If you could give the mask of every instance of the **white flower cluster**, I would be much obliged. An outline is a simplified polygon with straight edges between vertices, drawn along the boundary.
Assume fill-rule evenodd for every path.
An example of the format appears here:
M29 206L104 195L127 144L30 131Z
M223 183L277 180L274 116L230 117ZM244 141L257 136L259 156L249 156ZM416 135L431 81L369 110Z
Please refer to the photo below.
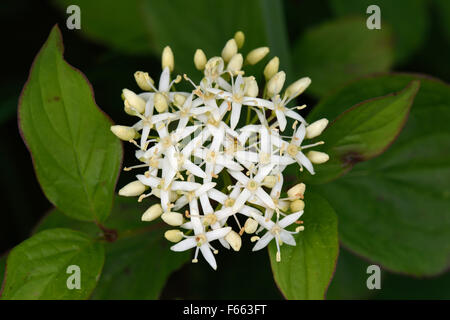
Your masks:
M299 219L303 213L305 185L301 183L291 187L282 198L284 181L283 172L286 167L294 163L314 174L313 163L318 164L328 161L328 154L315 151L304 153L305 149L319 145L322 141L302 146L304 139L311 139L320 135L329 122L325 118L308 125L296 111L306 106L288 108L288 104L300 95L312 81L306 77L294 82L281 94L285 79L285 72L279 70L279 58L273 57L264 68L265 86L261 98L257 98L260 92L255 76L246 76L242 69L243 65L255 65L269 53L269 48L263 47L250 51L245 60L239 50L244 42L244 33L238 32L226 44L220 56L207 59L205 53L200 49L195 52L194 59L195 68L203 72L203 78L197 85L184 74L184 78L194 86L192 92L179 92L174 87L183 79L179 74L171 82L171 73L174 68L174 56L169 46L165 48L162 55L162 73L157 86L148 73L139 71L134 74L138 86L146 92L137 94L127 89L123 89L125 112L140 119L132 127L114 125L110 128L116 136L137 146L136 157L142 164L124 169L145 168L145 172L136 176L137 180L128 184L118 192L123 196L139 196L139 202L152 195L160 198L160 203L152 205L142 216L142 221L151 221L159 217L168 225L181 228L167 231L165 237L176 244L170 248L174 251L183 251L196 247L193 262L197 262L199 250L213 269L217 267L214 255L219 252L210 244L217 239L226 249L240 250L242 233L258 234L265 230L265 234L260 237L253 235L251 241L256 242L253 251L266 247L271 240L275 239L277 247L277 261L281 260L280 249L281 244L296 245L293 235L305 229ZM280 135L286 130L288 119L292 119L293 134L289 136ZM228 225L231 216L240 230L235 231ZM237 214L247 217L242 227ZM293 224L297 225L293 232L286 229Z

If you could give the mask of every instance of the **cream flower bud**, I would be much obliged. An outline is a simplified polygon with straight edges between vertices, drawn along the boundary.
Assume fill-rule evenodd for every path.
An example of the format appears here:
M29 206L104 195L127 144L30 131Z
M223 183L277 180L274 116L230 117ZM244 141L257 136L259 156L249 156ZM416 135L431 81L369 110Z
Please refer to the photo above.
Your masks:
M223 71L224 67L224 62L222 58L220 57L213 57L208 60L208 61L205 66L205 71L204 69L205 76L209 77L213 79L217 79Z
M228 40L223 49L221 55L224 61L227 62L237 53L238 49L237 44L234 38L229 40Z
M126 102L124 103L128 102L129 106L137 110L137 112L142 113L146 110L145 109L146 101L137 95L132 91L124 88L122 92Z
M238 53L239 54L236 54L232 57L227 66L227 70L235 74L239 71L241 70L243 63L243 58L242 54Z
M156 110L160 113L165 112L168 108L168 104L166 99L163 94L159 93L155 93L154 98L154 103Z
M286 211L288 210L290 206L290 202L288 201L284 201L280 200L278 204L278 208L282 211Z
M186 100L186 97L184 95L180 94L175 94L173 100L174 98L174 100L173 104L178 107L182 107Z
M170 46L166 46L163 50L162 55L162 68L168 67L170 71L173 71L174 67L174 56Z
M285 81L286 75L284 71L281 71L277 73L268 81L267 86L267 96L272 97L276 95L280 92L283 87Z
M285 96L289 97L290 99L294 98L298 96L306 90L311 83L311 79L309 77L305 77L298 80L293 83L287 88L285 92Z
M241 247L242 243L242 240L238 233L234 232L236 231L231 230L225 237L225 239L230 245L234 251L239 251Z
M245 36L243 32L241 31L237 31L234 36L234 38L239 49L240 48L244 45L245 40Z
M278 180L276 176L270 175L264 178L262 183L265 187L272 188L274 187Z
M329 122L326 118L322 118L322 119L316 121L312 123L306 127L306 138L311 139L316 137L320 135L327 126Z
M300 183L290 188L287 192L288 196L290 199L294 199L303 198L304 193L306 189L306 185L304 183Z
M279 68L279 59L278 57L274 57L269 61L264 69L264 74L266 81L270 79L278 72Z
M305 205L304 201L300 199L299 199L292 201L290 204L290 208L292 212L296 212L300 211L304 209Z
M179 230L175 229L171 229L173 230L167 230L164 235L165 238L169 241L175 243L179 242L182 238L183 240L183 232Z
M119 195L128 197L132 197L141 195L146 189L146 186L143 184L138 180L137 180L127 184L127 185L121 188L118 193Z
M147 91L152 91L153 89L152 85L154 84L154 80L151 78L147 72L137 71L134 74L135 80L138 85L142 90Z
M180 226L184 221L183 216L181 213L173 212L166 212L161 215L162 220L169 225L174 226Z
M246 233L251 234L255 232L257 230L258 226L258 222L255 220L251 218L248 218L245 223L244 226L244 230Z
M315 151L309 151L306 156L307 156L312 163L317 164L321 164L327 162L329 159L329 155L323 152Z
M144 213L141 218L142 221L148 221L146 222L152 221L159 217L160 217L163 212L163 210L160 204L155 204L151 206L144 212Z
M129 141L137 137L138 133L137 132L134 128L126 126L119 125L115 125L110 128L114 135L115 135L120 139L125 141Z
M245 86L245 96L252 97L257 97L259 92L258 85L256 80L255 77L251 76L250 77L246 77L244 78Z
M253 50L249 52L246 58L246 62L250 64L251 65L253 65L257 63L263 59L269 52L270 51L268 47L262 47L254 49Z
M132 116L137 116L135 115L140 114L132 108L127 100L124 100L124 111L128 114Z
M207 62L207 58L203 50L199 49L197 49L194 55L194 64L197 70L202 70L204 69Z

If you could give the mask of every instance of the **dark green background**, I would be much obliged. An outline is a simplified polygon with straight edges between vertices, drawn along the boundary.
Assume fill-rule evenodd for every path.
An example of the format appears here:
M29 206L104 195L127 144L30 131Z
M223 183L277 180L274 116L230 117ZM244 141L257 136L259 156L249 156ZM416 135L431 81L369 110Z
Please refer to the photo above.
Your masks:
M116 123L127 123L128 119L123 113L120 97L121 88L134 87L132 73L143 68L151 74L158 74L160 70L160 59L152 55L127 55L87 39L80 31L70 31L65 28L66 15L49 1L23 1L3 0L0 5L0 25L2 44L0 91L0 199L1 203L0 232L0 253L4 253L28 237L33 227L51 207L37 183L30 158L18 132L16 114L18 98L22 87L26 80L33 59L46 39L52 26L57 22L61 27L66 48L65 55L67 61L84 72L93 86L97 103ZM171 276L161 298L281 298L273 280L266 251L250 254L249 239L244 239L244 245L239 253L222 251L220 272L211 272L205 264L187 265ZM357 299L374 298L391 299L406 298L450 299L450 273L428 279L416 279L383 271L382 290L369 291L364 284L368 275L364 272L369 264L342 248L336 274L328 294L329 298L353 298ZM424 73L437 77L447 82L450 78L449 49L448 34L438 18L441 13L437 9L435 1L425 1L429 17L424 41L411 55L394 64L393 70ZM335 1L315 0L293 1L283 1L289 39L291 46L306 28L333 19L337 12L346 12ZM132 147L126 145L124 163L131 163ZM131 180L131 174L121 174L119 186ZM308 96L302 101L314 106L317 101L314 97ZM414 33L414 23L410 27ZM395 57L401 56L397 51Z

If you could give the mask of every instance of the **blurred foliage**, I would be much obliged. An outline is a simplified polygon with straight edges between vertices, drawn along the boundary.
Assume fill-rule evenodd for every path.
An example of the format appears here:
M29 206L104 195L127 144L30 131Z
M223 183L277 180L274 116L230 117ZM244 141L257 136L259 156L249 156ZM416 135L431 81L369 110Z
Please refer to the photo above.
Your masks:
M315 188L330 202L338 214L340 239L348 247L359 254L381 264L388 269L418 275L430 275L442 272L448 268L450 249L450 166L450 128L448 124L450 120L450 89L448 85L436 79L414 75L399 74L369 77L354 82L342 88L320 103L310 116L311 119L318 119L325 115L331 120L337 118L339 113L360 101L397 91L415 79L420 80L421 86L413 104L407 123L397 139L389 149L379 156L369 161L358 163L360 159L356 156L348 160L356 164L349 174L330 183L321 185ZM351 195L350 202L347 195Z
M376 71L393 70L420 72L440 77L444 81L450 81L450 66L447 59L450 54L450 9L448 0L412 1L370 1L382 7L382 31L371 35L364 29L366 1L328 0L278 1L232 1L233 5L217 7L206 1L189 2L181 1L168 2L141 0L114 3L99 1L70 1L70 5L80 3L82 7L82 31L63 30L67 50L66 58L85 73L93 85L98 105L118 122L126 123L120 93L123 87L136 88L132 74L139 69L158 75L160 68L159 55L164 45L172 45L178 70L193 70L192 55L195 49L207 45L207 56L218 55L225 41L239 29L246 31L247 41L244 51L254 46L271 45L271 55L279 55L283 68L292 78L309 75L314 79L312 89L302 101L314 106L317 96L325 96L318 108L312 112L309 119L319 117L323 111L331 119L350 106L361 101L401 90L416 76L397 77L393 82L368 79L353 87L348 85L348 100L335 100L327 94L350 80ZM405 248L395 253L388 268L423 274L443 271L449 241L444 233L437 232L448 226L448 201L438 200L448 196L446 158L434 159L432 177L425 179L430 163L409 163L409 155L438 155L446 150L427 147L437 140L443 147L448 139L437 134L449 120L425 109L435 104L448 107L448 101L439 100L433 89L448 95L448 87L423 78L413 113L418 104L423 110L411 115L405 130L391 149L381 157L356 166L347 179L355 181L353 210L339 210L340 191L351 184L343 180L320 191L329 194L339 218L339 229L344 244L365 256L383 261L388 253L386 239ZM0 229L0 250L5 251L27 238L32 227L50 206L40 190L27 152L17 132L16 107L20 89L26 79L31 62L55 23L65 26L67 1L19 1L5 0L0 5L0 20L6 44L16 50L4 50L5 62L0 89L0 132L8 138L0 142L3 151L0 155L0 196L4 207ZM222 253L219 272L212 272L205 263L187 264L171 275L162 293L162 298L281 298L272 278L266 252L259 252L248 256L249 247L246 243L238 254ZM365 286L367 263L346 250L341 250L335 277L326 296L331 299L398 299L449 298L450 276L449 272L434 278L417 279L393 274L383 269L382 290L369 291ZM387 181L381 180L373 195L385 192L379 200L384 206L392 191L390 183L403 184L401 191L415 200L408 204L390 201L387 211L368 212L356 206L365 204L368 192L361 191L369 171L392 163L398 172ZM130 270L125 261L114 267L105 263L105 275L93 297L104 297L105 288L112 293L107 297L118 298L117 291L127 287L128 283L108 282L107 278L120 273L132 278L143 269L138 265ZM389 225L375 224L383 213L397 216L407 229L403 235ZM139 248L132 239L122 242L122 248L139 260ZM427 136L415 146L407 143L423 125ZM65 222L47 218L40 228L63 227ZM115 253L106 243L106 255L120 255L124 252L119 248ZM411 186L418 178L426 188L412 190ZM83 223L72 220L69 226L82 230ZM3 274L5 260L5 254L0 259L0 281ZM378 51L369 64L362 56ZM131 173L121 173L120 181L130 181ZM401 216L398 207L409 207L408 215ZM91 224L88 234L96 234L100 230ZM194 9L203 19L185 13ZM407 266L409 256L419 269ZM404 173L410 169L415 171L406 181ZM318 34L323 40L318 49L315 43ZM145 292L140 283L132 292ZM367 241L361 242L354 238L356 232ZM369 239L385 239L376 246ZM125 152L125 163L131 159L131 152ZM156 292L148 289L148 297L158 296ZM238 270L232 267L238 263L246 267ZM240 283L244 276L251 285ZM317 59L320 47L323 57ZM370 176L375 181L381 178Z

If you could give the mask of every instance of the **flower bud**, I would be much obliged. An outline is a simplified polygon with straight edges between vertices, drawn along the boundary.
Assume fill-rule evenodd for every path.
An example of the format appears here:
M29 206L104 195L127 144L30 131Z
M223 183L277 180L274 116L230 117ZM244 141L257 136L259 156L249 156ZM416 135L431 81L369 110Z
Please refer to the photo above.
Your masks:
M169 225L174 226L178 226L182 225L184 221L183 216L181 213L173 212L164 212L161 217L163 221Z
M262 183L265 187L272 188L274 187L278 180L276 176L270 175L264 178Z
M327 126L329 122L326 118L322 118L322 119L316 121L306 127L306 135L305 135L307 139L311 139L316 137L320 135Z
M234 251L239 251L241 247L242 243L241 236L240 238L239 234L232 230L225 236L225 239L230 245Z
M242 54L238 53L239 54L236 54L232 57L227 66L227 70L234 74L241 70L243 62L243 58Z
M223 72L224 66L224 62L222 58L220 57L213 57L208 60L208 61L205 66L205 71L204 69L205 76L213 79L214 80L218 78L221 74Z
M228 40L223 49L221 55L224 61L227 62L237 53L238 48L235 39L231 39L229 40Z
M269 52L270 51L268 47L262 47L254 49L253 50L249 52L246 58L246 62L250 64L251 65L253 65L257 63L263 59Z
M197 49L194 55L194 64L197 70L202 70L204 69L207 62L207 58L205 54L202 49Z
M111 126L110 128L114 135L115 135L120 139L125 141L129 141L135 138L138 134L136 130L134 128L126 126L118 125L113 125L115 126Z
M163 50L162 55L162 67L164 70L167 66L171 72L174 68L174 56L170 46L166 46Z
M255 232L257 230L258 226L258 222L255 220L251 218L248 218L245 223L244 226L244 230L246 233L251 234Z
M144 212L144 213L141 218L142 221L148 221L146 222L152 221L159 217L160 217L163 212L163 210L160 204L155 204L151 206Z
M134 74L135 80L138 85L142 90L147 91L152 91L153 89L154 80L151 78L147 72L137 71Z
M175 94L173 98L174 101L173 102L174 105L180 108L181 107L182 107L186 100L186 97L184 95L180 94Z
M295 98L305 91L311 83L311 79L309 77L305 77L298 80L293 83L287 88L285 92L285 96L289 97L289 99Z
M268 81L267 86L267 96L272 97L276 95L280 92L283 87L285 80L286 75L284 71L281 71L277 73Z
M171 229L173 230L167 230L164 235L165 237L168 241L176 243L183 239L183 232L179 230L175 229Z
M257 97L259 92L258 85L256 79L252 76L248 77L246 77L244 78L245 86L245 93L244 91L245 96L250 97Z
M278 208L282 211L286 211L288 210L290 206L290 202L288 201L279 200L278 204Z
M155 93L154 98L154 103L156 110L160 113L165 112L168 108L168 104L166 99L163 94L159 93Z
M290 205L290 208L292 212L296 212L300 211L304 209L305 205L304 201L300 200L302 199L299 199L292 201Z
M306 185L304 183L300 183L290 188L287 192L289 198L292 199L296 199L303 198L304 193L306 189Z
M130 197L137 196L141 195L146 189L146 186L143 184L138 180L128 183L128 184L119 190L118 194L122 196Z
M269 61L264 69L264 74L266 81L270 79L278 72L279 68L279 59L278 57L274 57Z
M245 41L245 36L243 32L241 31L237 31L234 36L234 38L236 42L238 48L241 48L243 45Z
M329 159L329 155L323 152L315 151L309 151L306 156L307 156L312 163L317 164L321 164L327 162Z
M146 110L145 109L146 101L137 95L132 91L124 88L122 92L125 99L125 103L127 103L128 101L129 106L137 110L137 112L142 113Z

